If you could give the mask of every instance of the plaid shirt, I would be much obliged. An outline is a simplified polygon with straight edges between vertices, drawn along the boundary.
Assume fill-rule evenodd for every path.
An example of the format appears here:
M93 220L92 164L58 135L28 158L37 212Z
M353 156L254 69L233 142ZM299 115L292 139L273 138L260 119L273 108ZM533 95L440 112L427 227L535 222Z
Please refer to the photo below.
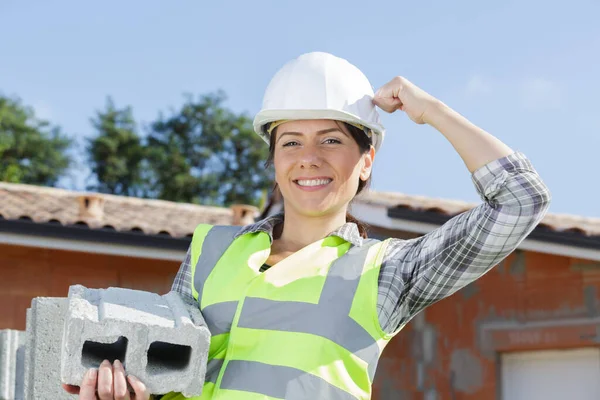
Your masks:
M440 227L423 236L408 240L394 238L390 241L380 269L377 308L380 324L386 333L395 333L420 311L426 307L449 296L482 276L512 252L543 218L550 204L550 193L527 158L518 152L503 158L493 161L474 172L472 178L478 192L484 201L478 206L453 218ZM172 290L179 292L187 301L194 302L191 287L190 250L174 280ZM242 228L238 234L261 231L268 233L272 237L273 228L284 219L282 215L275 215ZM363 245L355 223L347 223L330 234L340 237L355 246Z

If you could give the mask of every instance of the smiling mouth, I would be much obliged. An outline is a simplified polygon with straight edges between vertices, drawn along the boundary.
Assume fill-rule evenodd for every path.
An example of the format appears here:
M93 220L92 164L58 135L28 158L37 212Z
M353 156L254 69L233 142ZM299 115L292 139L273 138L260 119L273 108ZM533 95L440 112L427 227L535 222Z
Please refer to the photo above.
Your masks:
M294 180L295 183L300 186L303 187L307 188L320 187L324 186L332 182L332 179L328 178L322 178L318 179L306 179Z

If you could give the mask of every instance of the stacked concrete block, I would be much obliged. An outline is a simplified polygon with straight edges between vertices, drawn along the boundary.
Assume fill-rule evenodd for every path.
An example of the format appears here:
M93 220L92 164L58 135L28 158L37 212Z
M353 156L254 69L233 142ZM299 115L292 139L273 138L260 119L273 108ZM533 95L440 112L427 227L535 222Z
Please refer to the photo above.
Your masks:
M22 398L23 391L25 346L25 332L14 330L0 330L0 400L13 400L18 398Z
M68 304L66 298L48 298L40 297L32 300L31 308L27 310L27 325L25 351L24 394L22 398L26 400L38 400L42 399L65 400L74 399L78 396L67 394L61 386L60 375L60 359L63 328Z
M145 383L151 393L181 392L188 397L200 395L202 391L210 342L210 333L197 306L187 305L174 291L163 296L152 293L121 288L89 289L78 284L70 288L62 347L61 378L63 382L78 385L89 368L96 367L105 359L112 361L118 359L123 363L126 372L135 376Z

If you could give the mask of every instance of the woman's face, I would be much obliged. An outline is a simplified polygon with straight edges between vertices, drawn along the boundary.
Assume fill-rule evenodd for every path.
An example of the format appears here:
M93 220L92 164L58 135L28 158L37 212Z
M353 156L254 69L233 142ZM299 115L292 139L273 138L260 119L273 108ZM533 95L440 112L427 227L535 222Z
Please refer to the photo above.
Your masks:
M349 203L357 192L359 179L366 180L370 176L374 154L373 147L370 152L362 154L358 145L344 124L331 120L299 120L283 123L277 127L274 148L274 164L276 181L284 198L286 209L305 216L322 216L333 213L346 212Z

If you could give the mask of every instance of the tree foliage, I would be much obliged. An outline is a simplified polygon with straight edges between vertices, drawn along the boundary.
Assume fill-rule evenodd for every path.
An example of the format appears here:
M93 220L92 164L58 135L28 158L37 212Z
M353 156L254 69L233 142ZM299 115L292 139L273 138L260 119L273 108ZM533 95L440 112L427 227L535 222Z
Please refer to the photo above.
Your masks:
M20 183L49 186L55 185L59 179L67 170L73 161L68 152L72 144L72 139L63 134L58 126L53 126L49 122L37 118L32 108L23 105L20 100L6 97L0 96L0 181L15 183Z
M96 111L90 121L95 135L87 140L86 153L94 183L86 188L104 193L223 206L239 203L259 205L273 181L273 172L263 166L268 156L268 147L254 132L251 119L245 114L234 112L224 106L227 97L222 91L197 97L187 96L182 106L165 117L162 113L148 125L144 135L140 133L130 106L117 107L109 96L102 110ZM0 96L0 181L55 186L74 161L68 152L74 141L62 133L59 127L36 118L31 108L25 107L17 100Z
M225 95L221 92L201 96L197 101L188 96L181 108L168 117L161 116L152 123L147 140L148 164L153 174L153 186L158 198L167 200L219 205L228 205L235 203L258 204L264 191L272 185L272 173L263 166L268 154L268 147L253 131L252 120L244 114L236 114L224 107Z
M117 108L110 96L106 102L105 110L97 112L95 118L90 119L95 131L95 136L88 141L87 151L91 169L97 183L89 188L100 192L132 196L143 196L147 191L147 182L143 181L142 166L145 155L145 148L137 131L137 125L134 119L131 107Z

